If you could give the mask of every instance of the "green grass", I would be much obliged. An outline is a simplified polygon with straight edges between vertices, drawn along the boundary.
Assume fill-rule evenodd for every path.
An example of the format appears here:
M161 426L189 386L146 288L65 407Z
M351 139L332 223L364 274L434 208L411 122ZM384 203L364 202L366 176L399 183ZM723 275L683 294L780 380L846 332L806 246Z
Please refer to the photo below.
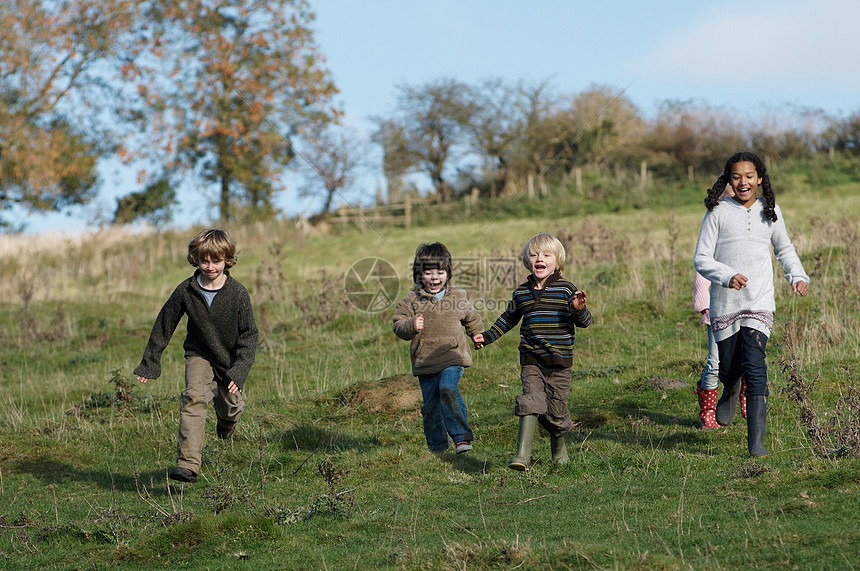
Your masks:
M566 206L550 217L547 202L517 207L542 216L489 218L412 228L342 231L326 236L304 236L286 225L234 230L242 252L233 274L250 289L265 341L246 387L247 409L233 442L216 440L211 413L203 468L197 485L169 486L165 476L175 457L179 393L183 385L182 324L163 359L163 377L143 386L130 373L139 360L155 314L178 281L189 273L183 254L189 236L174 234L88 242L69 254L7 254L11 278L0 290L0 502L0 567L12 569L157 568L395 569L580 569L857 568L860 557L857 499L860 488L859 449L845 446L860 424L843 406L857 382L860 255L857 244L860 186L839 175L834 186L809 192L803 183L778 197L791 235L813 280L809 297L794 297L777 274L777 321L767 348L771 393L764 458L748 458L744 420L719 430L700 431L693 388L706 355L706 336L692 310L692 251L703 212L700 201L682 200L673 208L582 209ZM358 313L342 298L321 305L319 293L336 292L349 265L365 256L380 256L395 265L408 291L410 258L419 242L443 240L457 257L516 256L526 239L541 230L568 236L568 276L588 293L594 324L578 333L569 404L576 426L567 438L571 464L552 465L547 434L536 436L533 469L523 474L505 468L515 449L517 425L512 412L519 385L516 331L478 353L460 383L477 441L471 454L435 457L426 450L419 411L421 394L409 371L408 344L396 339L390 329L391 307L377 314ZM802 422L799 405L784 390L797 380L815 384L805 402L819 417ZM501 288L485 295L505 302L511 291ZM23 299L27 283L35 286L32 300ZM499 311L481 315L489 326Z

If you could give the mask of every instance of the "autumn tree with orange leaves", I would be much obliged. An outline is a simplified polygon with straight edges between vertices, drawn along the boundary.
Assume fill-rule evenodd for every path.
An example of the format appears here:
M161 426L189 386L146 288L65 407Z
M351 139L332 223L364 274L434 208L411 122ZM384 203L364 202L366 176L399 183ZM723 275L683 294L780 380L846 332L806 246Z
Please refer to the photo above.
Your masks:
M206 184L217 185L217 203L222 224L247 216L256 220L274 215L273 194L284 187L282 176L285 167L295 158L291 138L335 120L340 114L331 102L336 90L315 44L311 27L314 17L305 0L145 0L139 4L139 31L123 46L127 59L121 71L128 86L134 86L123 115L141 127L143 135L122 150L127 161L143 158L163 166L164 172L146 173L154 179L173 173L187 180L191 174Z
M113 51L113 39L131 24L133 2L89 0L63 1L8 0L0 4L0 147L0 214L16 204L27 211L58 210L70 205L87 203L94 195L98 184L96 165L99 158L112 152L112 133L95 119L102 108L112 105L111 88L107 83L104 62ZM10 226L9 221L0 221L0 226Z

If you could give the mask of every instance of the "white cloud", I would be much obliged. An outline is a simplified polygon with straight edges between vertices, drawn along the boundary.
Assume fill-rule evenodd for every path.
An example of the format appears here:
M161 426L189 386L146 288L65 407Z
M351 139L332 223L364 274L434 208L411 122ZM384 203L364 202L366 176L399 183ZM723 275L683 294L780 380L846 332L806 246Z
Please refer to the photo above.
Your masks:
M859 89L860 83L860 3L855 0L794 0L787 2L728 2L715 5L712 12L686 29L671 30L646 54L628 63L630 71L646 81L662 81L744 87L762 89L805 91Z

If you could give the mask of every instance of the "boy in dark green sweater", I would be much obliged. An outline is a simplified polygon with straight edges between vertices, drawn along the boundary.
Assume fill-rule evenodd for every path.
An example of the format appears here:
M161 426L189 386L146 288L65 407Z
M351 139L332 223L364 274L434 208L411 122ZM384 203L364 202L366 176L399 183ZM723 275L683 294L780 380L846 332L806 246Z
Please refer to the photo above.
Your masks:
M189 242L187 261L198 270L176 288L158 314L141 362L133 372L142 383L161 375L161 356L183 315L188 315L187 334L184 344L186 389L180 395L180 421L177 463L169 474L169 478L182 482L196 483L201 464L201 454L205 440L204 427L209 402L213 401L217 419L216 434L223 439L230 439L244 409L242 389L254 361L258 342L258 332L249 295L246 289L229 275L229 270L236 262L236 245L229 233L222 229L209 229L201 232Z
M522 319L519 348L523 394L517 396L515 414L520 418L517 456L508 464L511 469L523 471L528 469L537 421L550 433L552 456L554 463L565 463L569 461L563 437L573 427L567 403L571 383L572 351L576 327L584 328L590 325L592 316L586 305L586 293L562 278L565 258L564 246L552 235L542 233L531 238L524 247L522 258L524 266L532 272L527 281L516 288L506 309L490 329L472 337L477 348L492 343L512 328Z

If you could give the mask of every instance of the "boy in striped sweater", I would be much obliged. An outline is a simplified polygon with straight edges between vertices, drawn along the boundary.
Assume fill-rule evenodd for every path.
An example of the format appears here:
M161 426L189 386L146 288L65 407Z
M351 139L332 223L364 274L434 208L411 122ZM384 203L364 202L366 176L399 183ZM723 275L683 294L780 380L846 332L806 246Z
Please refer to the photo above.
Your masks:
M584 328L590 325L592 317L586 305L586 293L562 277L565 258L565 249L558 239L548 234L542 233L531 238L525 245L522 255L523 265L532 272L526 282L516 288L506 309L491 328L472 337L477 349L493 342L515 326L522 319L519 348L523 394L516 396L515 415L519 417L517 456L509 463L509 468L525 472L529 466L534 435L538 421L550 433L553 462L563 464L569 461L563 437L573 427L567 403L571 383L572 355L576 327Z

